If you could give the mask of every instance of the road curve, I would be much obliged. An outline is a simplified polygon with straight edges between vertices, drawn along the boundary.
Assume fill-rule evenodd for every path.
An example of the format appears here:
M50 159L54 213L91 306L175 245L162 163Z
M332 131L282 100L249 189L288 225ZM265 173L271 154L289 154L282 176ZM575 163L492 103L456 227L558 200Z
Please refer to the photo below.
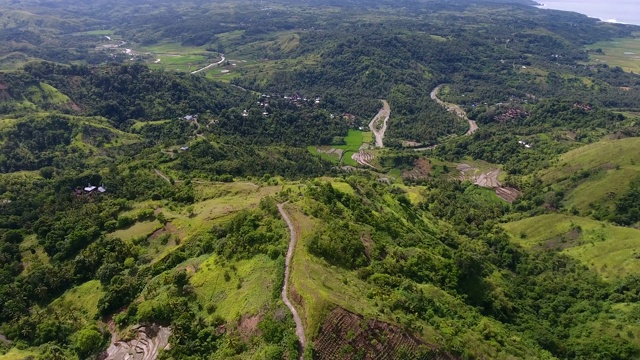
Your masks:
M440 105L444 107L449 111L454 112L458 116L464 119L468 122L469 126L469 130L465 134L465 136L471 135L478 130L478 126L476 121L468 119L464 110L460 106L453 104L444 102L437 97L444 84L440 84L430 94L432 100L436 101Z
M300 317L297 311L288 297L288 284L290 272L290 265L296 243L296 233L291 221L284 209L286 202L278 205L278 209L282 218L286 222L290 232L290 241L285 261L285 266L284 283L282 291L282 299L285 304L290 310L294 318L296 325L296 334L299 340L301 349L299 359L302 360L306 343L303 325Z
M373 133L375 137L375 141L376 147L382 148L384 147L383 142L384 137L387 127L387 123L389 119L391 112L389 104L386 100L382 100L383 104L383 107L378 113L372 120L369 124L369 127ZM377 121L382 118L384 118L383 125L381 129L377 129L375 125Z
M221 60L215 63L210 64L200 69L191 72L191 74L195 74L208 69L214 66L216 66L223 63L226 59L224 55L225 54L221 54Z
M158 169L154 169L155 173L160 177L166 181L166 182L171 183L171 180L159 170Z

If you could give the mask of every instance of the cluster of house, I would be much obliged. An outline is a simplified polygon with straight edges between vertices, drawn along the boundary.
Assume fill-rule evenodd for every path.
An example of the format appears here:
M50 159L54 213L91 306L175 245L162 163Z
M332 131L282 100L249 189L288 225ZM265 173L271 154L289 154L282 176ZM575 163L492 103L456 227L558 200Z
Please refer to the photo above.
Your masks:
M528 113L523 111L522 109L516 108L510 108L504 113L500 115L495 116L494 119L495 120L499 122L504 122L509 120L513 120L519 118L528 116Z
M523 141L518 141L519 144L526 148L531 148L532 146Z
M295 95L286 95L283 97L285 100L289 100L299 105L303 102L308 102L312 100L310 99L302 96L298 94L293 94ZM314 105L319 105L321 100L320 97L316 97L314 101Z
M269 109L269 105L272 95L262 94L260 98L256 103L263 108L263 116L270 116ZM307 102L311 101L311 100L298 94L292 95L284 95L282 99L288 100L292 102L298 106L301 106L303 102ZM321 98L316 96L314 103L316 106L320 104ZM248 117L250 112L246 109L242 113L242 117ZM277 97L275 94L273 97Z
M182 118L182 119L186 121L197 121L198 115L187 115Z
M100 186L94 186L89 183L85 188L77 187L75 190L75 194L78 195L91 195L95 193L103 193L107 192L107 187L103 184Z

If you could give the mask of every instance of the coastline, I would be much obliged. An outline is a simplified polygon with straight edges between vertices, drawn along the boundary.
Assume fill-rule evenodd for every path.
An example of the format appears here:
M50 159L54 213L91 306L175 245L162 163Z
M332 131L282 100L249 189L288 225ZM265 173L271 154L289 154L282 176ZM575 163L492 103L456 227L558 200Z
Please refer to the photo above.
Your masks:
M535 1L534 7L544 10L553 10L575 12L600 21L609 23L627 25L640 26L640 14L636 16L638 19L632 19L621 17L624 13L623 11L616 15L617 14L595 15L602 12L595 8L590 8L588 3L569 1L558 1L550 0L545 2L539 1ZM586 10L585 12L585 6L592 11ZM615 7L617 5L611 4Z

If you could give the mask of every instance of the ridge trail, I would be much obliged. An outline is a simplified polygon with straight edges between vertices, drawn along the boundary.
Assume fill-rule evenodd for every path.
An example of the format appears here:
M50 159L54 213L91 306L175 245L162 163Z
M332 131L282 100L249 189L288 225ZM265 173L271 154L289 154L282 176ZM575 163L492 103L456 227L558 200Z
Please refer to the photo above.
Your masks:
M303 325L300 317L297 311L288 297L288 285L290 270L290 265L296 243L296 235L295 230L291 221L284 209L286 202L278 205L278 209L282 218L286 223L290 231L290 241L285 261L285 266L284 283L282 291L282 299L293 315L296 326L296 334L299 340L300 346L300 352L299 359L302 360L306 343Z
M223 63L226 59L224 55L225 54L221 54L221 60L215 63L210 64L200 69L191 72L191 74L195 74L203 71L208 69L212 67Z

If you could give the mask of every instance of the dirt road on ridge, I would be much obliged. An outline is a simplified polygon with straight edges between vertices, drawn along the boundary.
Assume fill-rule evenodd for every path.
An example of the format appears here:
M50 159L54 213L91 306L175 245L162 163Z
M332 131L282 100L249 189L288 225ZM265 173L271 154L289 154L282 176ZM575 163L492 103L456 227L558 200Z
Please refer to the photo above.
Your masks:
M285 266L284 283L282 291L282 300L290 310L294 318L296 325L296 334L299 339L301 349L299 359L302 360L306 343L303 325L300 317L297 311L288 297L288 289L290 270L290 265L296 243L296 233L291 221L284 209L286 202L278 205L279 212L286 223L290 231L290 241L285 261Z
M383 107L378 113L372 120L369 124L369 127L373 133L375 137L375 141L376 147L382 148L384 147L383 142L384 136L387 128L387 124L391 113L390 106L386 100L382 100L383 104ZM376 124L380 119L384 119L382 127L379 129L377 129Z
M439 99L438 95L444 84L440 84L430 94L431 98L435 101L440 105L444 107L449 111L454 112L458 116L464 119L468 122L469 126L469 130L465 134L465 136L471 135L478 130L478 126L476 121L468 119L465 111L459 106L455 104L447 103Z
M195 74L206 70L214 66L216 66L222 64L226 59L224 55L225 54L221 54L221 60L215 63L210 64L200 69L191 72L191 74Z

